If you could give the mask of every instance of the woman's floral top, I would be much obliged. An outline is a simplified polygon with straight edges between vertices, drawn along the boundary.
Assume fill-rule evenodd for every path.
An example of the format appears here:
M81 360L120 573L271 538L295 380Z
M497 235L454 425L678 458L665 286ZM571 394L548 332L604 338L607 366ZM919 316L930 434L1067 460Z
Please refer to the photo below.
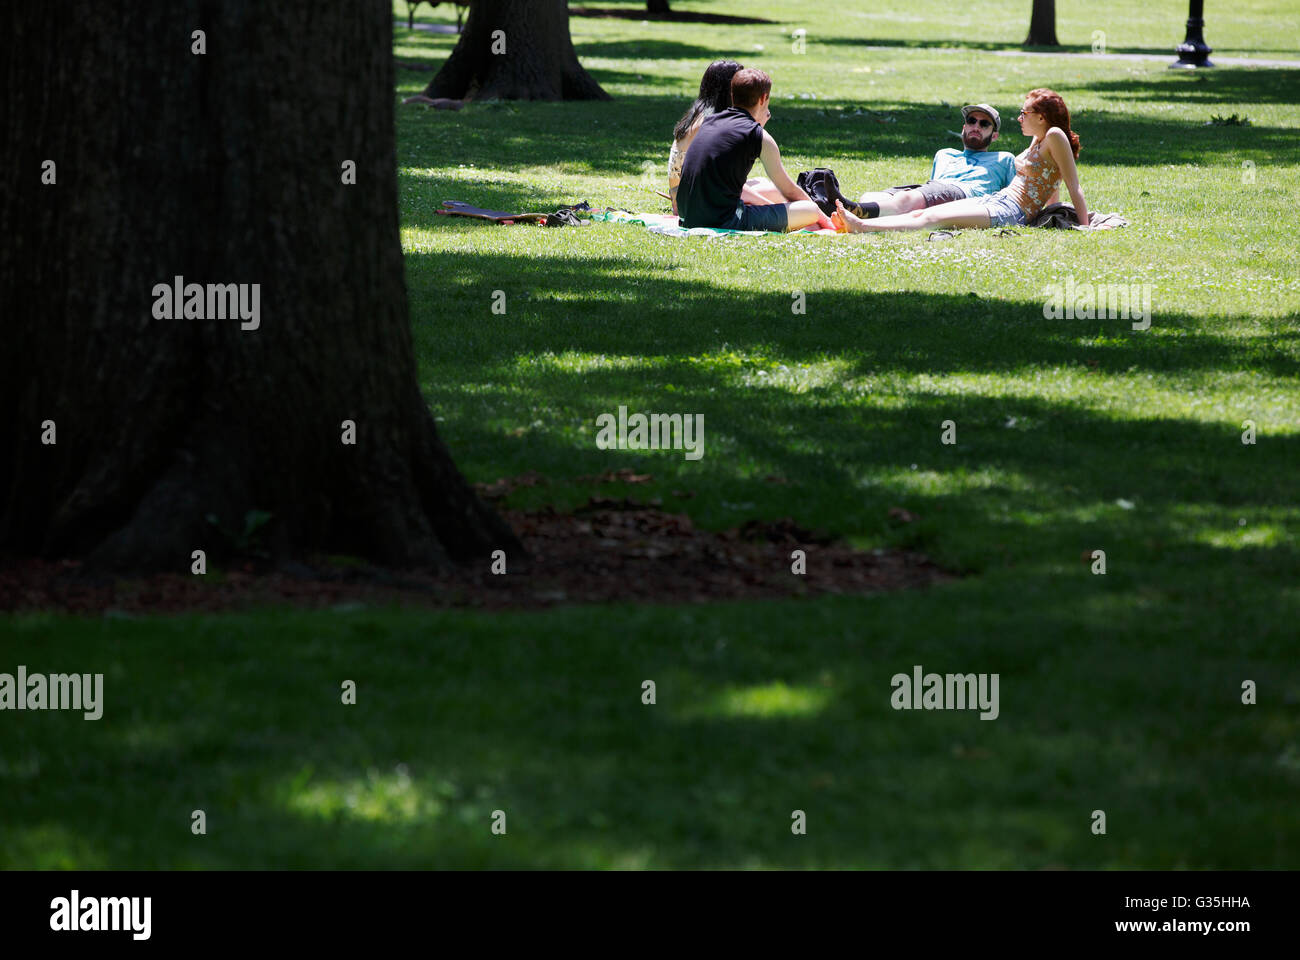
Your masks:
M1047 151L1043 149L1043 144L1040 140L1014 158L1017 174L1007 189L1008 195L1018 203L1028 220L1032 220L1048 203L1060 183L1061 171Z

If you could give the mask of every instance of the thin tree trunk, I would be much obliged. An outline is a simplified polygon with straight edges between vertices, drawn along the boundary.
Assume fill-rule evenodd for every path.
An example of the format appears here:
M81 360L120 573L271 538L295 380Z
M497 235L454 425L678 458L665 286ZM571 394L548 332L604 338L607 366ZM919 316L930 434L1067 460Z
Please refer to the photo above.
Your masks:
M0 309L6 342L0 369L0 553L85 556L92 567L188 571L193 549L220 557L228 546L205 517L238 532L249 509L270 511L269 544L279 559L323 548L358 554L389 565L426 565L519 548L511 531L477 499L444 448L419 390L404 285L397 206L390 6L381 2L304 5L228 0L216 5L77 2L62 5L8 4L0 15L0 44L7 80L0 118L16 184L0 194ZM259 327L245 330L240 318L159 319L155 287L179 276L193 284L259 284ZM55 162L56 184L40 184L44 160ZM341 443L345 419L356 422L356 445ZM206 54L192 53L193 30L205 30ZM355 186L342 183L344 161L355 162ZM56 444L42 443L44 422L54 422Z
M579 63L571 41L566 0L475 0L470 9L461 38L446 63L426 88L425 94L431 98L545 100L610 98Z
M1056 31L1055 6L1055 0L1033 0L1030 25L1028 34L1024 42L1025 46L1059 46Z

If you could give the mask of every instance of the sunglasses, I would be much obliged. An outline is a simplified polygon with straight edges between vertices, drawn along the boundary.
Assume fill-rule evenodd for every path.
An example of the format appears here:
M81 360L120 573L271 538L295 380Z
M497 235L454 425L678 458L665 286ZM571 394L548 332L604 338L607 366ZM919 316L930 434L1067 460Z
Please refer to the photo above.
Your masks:
M978 119L970 118L965 121L966 125L975 125L987 130L993 126L992 121L985 119Z

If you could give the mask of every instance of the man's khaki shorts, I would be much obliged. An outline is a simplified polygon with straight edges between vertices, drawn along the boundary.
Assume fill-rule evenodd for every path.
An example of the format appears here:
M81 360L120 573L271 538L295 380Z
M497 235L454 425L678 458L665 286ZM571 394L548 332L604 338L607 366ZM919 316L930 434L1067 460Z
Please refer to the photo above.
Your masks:
M888 188L884 192L890 195L909 190L919 190L924 198L926 207L932 207L937 205L967 198L967 194L962 186L954 182L937 180L931 180L924 184L905 185Z

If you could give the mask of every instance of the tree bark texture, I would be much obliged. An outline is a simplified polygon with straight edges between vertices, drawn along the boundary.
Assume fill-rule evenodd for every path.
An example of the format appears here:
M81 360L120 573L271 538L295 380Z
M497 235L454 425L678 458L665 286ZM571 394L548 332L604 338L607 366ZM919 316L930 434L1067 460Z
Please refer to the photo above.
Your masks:
M474 0L461 37L452 54L424 91L431 98L469 99L546 100L611 99L579 63L570 37L567 0Z
M11 149L14 187L0 193L0 305L5 343L0 365L0 553L84 557L93 569L187 571L194 548L219 556L233 549L205 518L213 513L226 531L241 531L248 510L269 510L268 545L277 558L323 549L357 554L391 566L430 565L519 549L511 530L480 502L445 450L419 388L405 295L396 185L391 5L381 1L317 4L229 0L150 4L77 1L67 5L9 4L0 15L6 94L0 101L0 130ZM187 283L260 285L259 327L245 331L239 318L158 319L154 288L179 276ZM342 444L344 420L356 421L356 445ZM55 161L56 184L41 184L45 160ZM43 422L54 421L57 443L42 443ZM355 161L355 186L343 183L344 161ZM203 30L206 53L193 53L196 30Z
M1024 42L1025 46L1059 46L1056 31L1055 0L1034 0L1031 15L1031 20L1028 34Z

